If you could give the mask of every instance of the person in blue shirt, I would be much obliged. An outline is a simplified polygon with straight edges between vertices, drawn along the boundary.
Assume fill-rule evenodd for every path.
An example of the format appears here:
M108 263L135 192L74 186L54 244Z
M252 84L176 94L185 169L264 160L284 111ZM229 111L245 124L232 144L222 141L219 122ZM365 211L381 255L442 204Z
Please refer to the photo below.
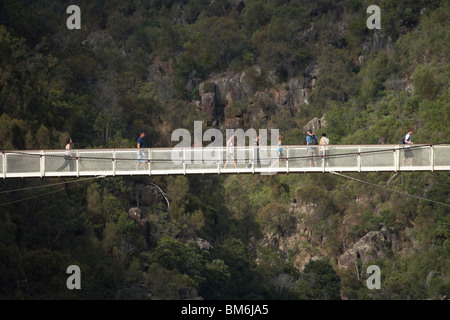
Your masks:
M277 145L277 149L278 159L269 167L272 167L280 162L280 159L283 159L284 157L282 145L282 139L283 139L282 135L279 135L279 139ZM284 166L283 164L282 166Z
M313 134L313 130L308 128L307 132L306 143L308 145L307 150L307 154L310 158L309 163L310 167L312 167L312 161L314 161L314 166L317 167L317 159L318 151L316 145L318 144L317 137Z
M144 131L140 131L140 135L137 140L137 147L138 149L137 151L138 159L136 167L136 170L139 170L139 166L141 162L143 165L144 170L146 170L146 165L145 165L147 161L146 158L145 153L143 150L139 150L140 149L142 149L146 147L144 137L145 137L145 133Z

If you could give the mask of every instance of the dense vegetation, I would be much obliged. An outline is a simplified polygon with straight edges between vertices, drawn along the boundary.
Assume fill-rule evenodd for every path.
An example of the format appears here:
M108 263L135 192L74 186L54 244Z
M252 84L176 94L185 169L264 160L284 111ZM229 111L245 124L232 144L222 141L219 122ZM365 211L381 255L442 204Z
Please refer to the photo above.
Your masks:
M205 115L197 110L194 101L199 99L199 84L216 74L232 71L252 73L260 65L262 76L254 76L254 86L262 92L308 73L307 66L316 63L320 70L307 103L299 105L296 114L268 105L262 106L267 116L261 122L244 124L261 128L270 126L282 129L286 144L304 144L303 126L314 117L325 117L327 125L315 133L325 131L333 144L362 144L397 143L410 127L414 128L414 143L449 143L450 77L450 25L450 10L447 0L358 1L258 0L239 1L175 0L76 0L81 9L82 30L68 30L66 8L74 1L4 1L0 2L0 149L50 149L63 147L67 135L73 138L76 148L135 147L138 129L146 130L149 146L171 146L170 133L177 128L193 129L193 120L205 120ZM402 195L333 175L313 175L232 176L119 177L88 180L39 188L29 188L64 182L58 179L0 180L0 299L178 299L200 297L207 299L441 299L450 295L450 216L448 206ZM361 261L360 270L338 268L338 258L370 231L381 231L398 242L395 247L389 239L380 244L384 254L371 261L382 269L382 290L368 290L365 284L367 262ZM388 183L392 189L449 204L449 173L400 173ZM66 289L66 267L73 264L81 266L82 290ZM368 30L366 9L372 3L382 7L382 30ZM126 213L138 203L148 223L146 233ZM392 176L387 173L350 175L383 186ZM156 60L167 66L156 78L149 70ZM170 208L161 193L151 185L157 185L169 196ZM196 244L203 238L210 246L205 249ZM303 209L291 210L292 198ZM242 100L242 113L252 112Z

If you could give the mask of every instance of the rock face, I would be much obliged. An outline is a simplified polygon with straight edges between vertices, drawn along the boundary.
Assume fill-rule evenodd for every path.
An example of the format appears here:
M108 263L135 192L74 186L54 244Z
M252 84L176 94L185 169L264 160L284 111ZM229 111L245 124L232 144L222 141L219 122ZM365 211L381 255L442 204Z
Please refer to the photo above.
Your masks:
M314 129L313 130L314 133L316 129L320 129L321 128L321 124L319 118L315 117L310 121L303 127L303 131L305 132L310 129Z
M211 125L218 117L220 113L220 108L218 108L216 101L216 94L212 92L208 92L203 95L201 99L201 109L206 113L208 121L208 125Z
M142 211L141 209L136 207L131 207L128 212L128 216L138 224L139 232L144 236L146 243L147 246L150 246L150 223L149 223L147 218L143 219L142 215Z
M362 49L361 54L358 58L358 63L361 65L366 61L369 54L373 52L377 52L381 50L390 50L393 46L393 41L391 37L387 35L381 30L374 29L370 34L366 36L362 44Z
M370 231L353 245L353 247L345 251L338 259L338 267L342 269L355 266L357 259L361 259L362 262L368 263L385 257L387 250L391 250L401 255L405 254L411 247L409 243L411 239L409 234L400 235L384 227L379 231Z
M144 228L148 221L147 220L142 218L142 213L141 209L136 207L131 207L128 212L128 216L133 220L137 222L140 227Z
M217 101L227 102L225 103L230 104L235 101L239 102L249 98L252 93L252 86L248 81L245 73L231 72L224 75L220 75L214 76L210 79L208 81L204 82L199 85L199 91L200 97L207 93L212 92L216 93ZM215 87L213 90L211 86Z
M344 269L350 267L354 267L357 259L361 259L363 261L367 263L385 257L388 243L387 242L384 234L380 231L370 231L357 242L353 246L352 248L348 250L338 258L338 268Z
M147 69L147 73L148 75L146 80L150 82L158 80L162 75L166 75L171 76L173 72L172 65L172 60L162 61L158 58L156 58L153 62ZM190 75L194 78L189 80L191 80L195 83L195 73L192 75Z
M318 66L314 63L306 67L305 72L299 77L291 78L287 83L280 83L272 72L268 74L267 79L262 79L264 75L260 66L251 67L247 72L231 72L219 74L212 77L206 81L199 84L199 89L200 101L196 103L199 107L207 116L208 125L218 125L224 120L228 122L227 128L232 124L241 124L241 121L232 120L231 118L243 118L243 114L232 112L226 115L225 108L229 108L234 103L249 105L246 111L250 119L259 118L264 118L264 114L256 115L254 113L265 113L257 106L263 101L267 105L277 109L288 108L294 117L300 105L308 103L307 99L313 89L314 81L317 77L318 71ZM268 82L273 84L272 88L264 91L259 91L257 83L260 82Z
M204 82L199 84L199 93L201 97L201 100L199 104L199 108L206 114L207 118L207 126L216 126L223 116L223 111L224 107L221 103L220 96L217 86L214 82Z
M316 133L315 131L318 129L319 129L323 128L327 126L327 124L324 117L319 118L317 117L316 117L311 120L303 127L303 131L305 132L309 129L313 129L313 132Z
M205 240L201 238L197 238L196 241L197 244L201 250L209 251L213 249L213 247L210 243Z
M92 46L94 49L104 42L112 42L113 40L112 36L106 31L96 31L90 33L85 40L83 40L81 44L84 46Z

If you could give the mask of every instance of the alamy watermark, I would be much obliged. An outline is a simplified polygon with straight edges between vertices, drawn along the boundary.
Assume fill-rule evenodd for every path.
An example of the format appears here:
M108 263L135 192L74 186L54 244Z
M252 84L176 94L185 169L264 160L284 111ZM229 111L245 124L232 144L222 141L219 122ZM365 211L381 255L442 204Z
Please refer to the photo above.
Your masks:
M378 265L371 265L367 267L366 273L370 275L366 281L366 284L367 288L371 290L376 289L381 289L381 271Z
M376 5L371 5L367 8L366 13L371 13L371 16L367 19L366 24L367 28L370 29L381 29L381 16L380 7Z
M65 12L72 15L66 20L66 24L67 28L71 30L76 29L81 29L81 11L79 6L75 5L70 5Z
M67 288L71 290L76 289L81 289L81 271L78 265L69 265L66 271L67 274L71 274L68 278L66 282L66 284Z
M193 139L189 130L183 128L179 128L173 131L171 135L171 141L176 142L180 142L171 150L171 159L173 164L204 164L209 165L226 163L229 159L238 164L254 165L257 163L264 167L275 168L279 167L280 150L282 150L282 146L278 145L280 137L279 129L261 129L257 131L252 128L246 130L240 129L226 129L225 138L225 144L223 134L221 130L213 128L208 129L203 133L202 121L194 121ZM203 142L210 142L207 146L203 148ZM270 134L270 144L267 142ZM265 174L274 174L271 172L265 172ZM248 138L248 146L246 142Z
M67 8L66 13L71 15L66 21L67 28L71 30L76 29L81 29L81 10L79 6L75 5L71 5ZM381 18L380 7L376 5L371 5L367 8L366 13L370 13L372 15L366 20L366 25L368 29L381 29Z

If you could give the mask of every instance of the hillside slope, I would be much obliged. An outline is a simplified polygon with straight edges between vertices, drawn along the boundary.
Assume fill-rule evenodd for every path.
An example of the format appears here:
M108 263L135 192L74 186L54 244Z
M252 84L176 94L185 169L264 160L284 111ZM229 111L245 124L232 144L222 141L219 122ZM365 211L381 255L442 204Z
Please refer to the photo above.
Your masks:
M176 128L194 129L194 121L203 120L203 129L277 128L284 137L284 144L305 144L305 130L313 126L317 135L326 132L332 144L395 144L412 127L414 143L449 143L450 131L449 4L445 1L366 1L248 0L212 1L202 0L80 1L82 29L70 31L66 26L68 1L18 1L0 2L0 149L50 149L63 147L67 135L73 138L76 148L135 147L138 130L145 130L147 144L153 147L172 147L171 134ZM0 297L7 299L410 299L448 299L450 292L450 183L448 172L391 174L385 173L362 173L347 176L433 201L421 200L337 175L325 174L242 176L117 177L82 181L53 179L0 181ZM72 264L81 266L83 290L67 291L65 269ZM382 290L369 290L365 283L367 266L377 264L382 270ZM381 29L368 30L366 8L373 3L381 7ZM160 190L168 195L169 207Z

